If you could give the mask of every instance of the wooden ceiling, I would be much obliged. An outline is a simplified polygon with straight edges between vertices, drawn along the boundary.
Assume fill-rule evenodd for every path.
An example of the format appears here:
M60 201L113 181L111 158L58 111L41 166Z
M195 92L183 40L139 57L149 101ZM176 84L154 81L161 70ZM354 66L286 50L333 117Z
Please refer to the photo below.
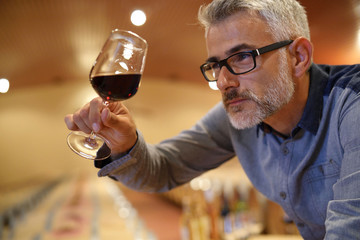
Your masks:
M210 2L210 0L99 0L27 0L0 0L0 78L4 77L10 80L11 90L19 88L48 83L59 83L67 81L86 81L88 77L88 72L101 47L111 30L116 28L134 31L145 38L149 44L149 51L144 76L166 78L173 80L186 80L196 82L203 82L198 66L207 58L202 28L197 25L197 8L202 4ZM315 49L314 60L319 63L342 64L360 63L360 0L300 0L308 12ZM146 12L148 20L144 26L137 27L130 24L130 13L136 9L141 9Z

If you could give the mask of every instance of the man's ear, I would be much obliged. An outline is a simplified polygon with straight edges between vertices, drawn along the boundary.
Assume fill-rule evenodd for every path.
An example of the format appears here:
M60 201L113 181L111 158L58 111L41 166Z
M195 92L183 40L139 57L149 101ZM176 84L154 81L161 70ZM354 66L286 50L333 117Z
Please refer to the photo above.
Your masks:
M312 58L313 48L312 43L307 39L303 37L298 37L300 38L295 39L291 45L289 47L289 51L290 53L292 66L294 71L293 72L295 76L299 78L300 77L304 75L308 70L309 69L312 62Z

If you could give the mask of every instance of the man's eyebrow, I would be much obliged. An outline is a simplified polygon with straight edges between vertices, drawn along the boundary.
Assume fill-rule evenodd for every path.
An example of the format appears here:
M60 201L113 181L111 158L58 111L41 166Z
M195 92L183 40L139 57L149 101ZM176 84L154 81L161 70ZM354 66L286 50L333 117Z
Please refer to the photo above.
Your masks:
M216 57L209 57L208 60L207 58L205 62L208 63L213 62L217 62L220 60Z
M225 52L227 56L231 55L242 50L256 49L255 48L255 47L251 45L247 44L241 44L237 45L233 47ZM217 57L210 57L205 61L208 62L215 62L219 61L219 58Z
M224 53L226 53L226 55L230 55L240 51L243 50L255 49L255 47L251 45L247 44L243 43L245 44L240 44L233 47Z

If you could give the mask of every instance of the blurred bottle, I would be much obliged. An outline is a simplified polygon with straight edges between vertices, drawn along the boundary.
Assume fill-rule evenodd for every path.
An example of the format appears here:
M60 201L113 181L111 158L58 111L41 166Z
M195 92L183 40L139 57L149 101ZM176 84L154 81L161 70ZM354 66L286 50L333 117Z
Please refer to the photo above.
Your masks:
M230 205L231 193L230 191L231 187L230 183L227 183L223 186L222 191L220 197L220 203L221 201L220 210L220 219L219 230L221 233L221 238L224 239L233 239L233 214L232 216Z
M212 240L220 240L219 226L220 220L220 198L216 187L212 186L211 188L204 191L204 197L206 205L207 212L208 218L209 216L210 238Z
M204 199L198 198L200 195L194 194L194 198L184 197L182 204L182 213L180 226L181 230L181 240L210 240L210 220L205 208L206 207Z
M236 240L240 240L247 239L249 236L249 232L247 226L247 220L248 208L245 197L241 194L240 188L238 186L234 186L233 191L232 210L234 217L234 235Z
M180 221L180 228L181 240L192 240L191 235L191 229L190 225L191 217L190 200L188 197L184 197L182 200L182 213Z

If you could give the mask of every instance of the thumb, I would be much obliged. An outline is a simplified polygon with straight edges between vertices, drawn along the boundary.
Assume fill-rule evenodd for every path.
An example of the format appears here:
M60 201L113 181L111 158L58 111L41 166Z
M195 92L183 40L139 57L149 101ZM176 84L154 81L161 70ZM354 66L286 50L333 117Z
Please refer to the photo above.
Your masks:
M125 113L127 112L122 112L118 114L116 114L113 112L108 108L104 108L102 112L101 113L101 119L103 123L105 126L113 129L117 129L119 130L126 126L127 124L131 123L130 119L128 119L128 114Z
M116 109L113 113L108 107L103 109L101 113L101 118L103 125L108 129L103 129L106 130L102 132L103 136L108 140L110 144L110 148L115 152L121 152L128 151L136 142L137 138L136 127L129 113L123 108Z
M108 127L114 127L114 124L115 126L117 122L116 118L116 115L112 113L111 112L108 108L104 108L102 112L101 113L101 119L104 125Z

